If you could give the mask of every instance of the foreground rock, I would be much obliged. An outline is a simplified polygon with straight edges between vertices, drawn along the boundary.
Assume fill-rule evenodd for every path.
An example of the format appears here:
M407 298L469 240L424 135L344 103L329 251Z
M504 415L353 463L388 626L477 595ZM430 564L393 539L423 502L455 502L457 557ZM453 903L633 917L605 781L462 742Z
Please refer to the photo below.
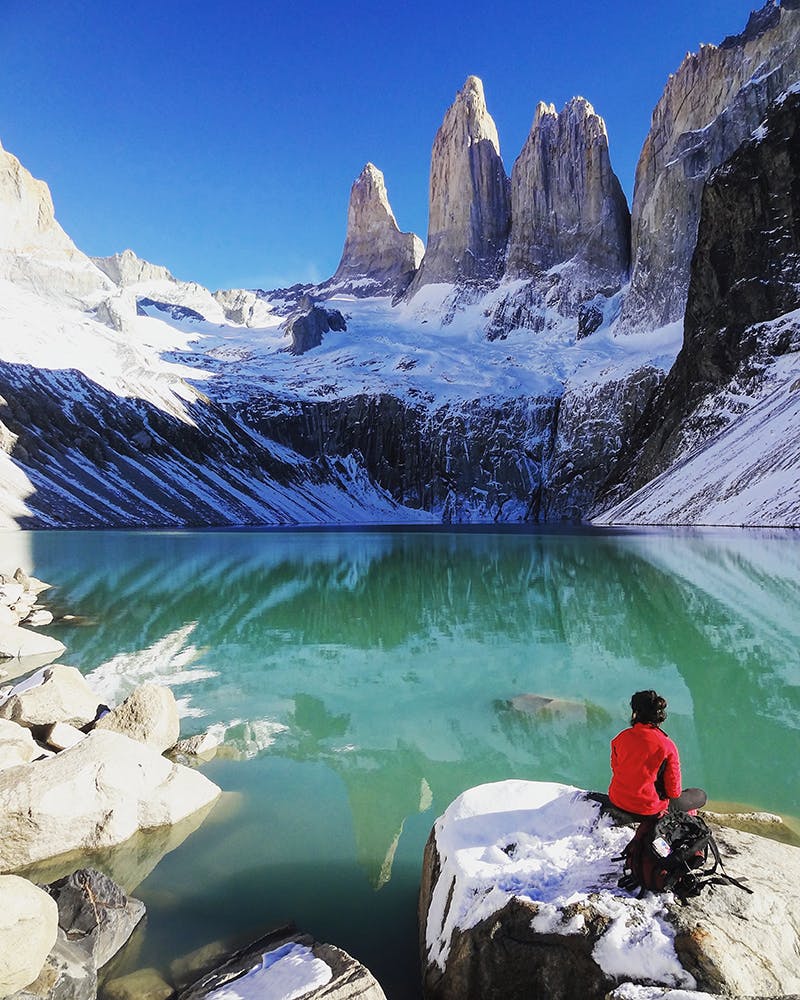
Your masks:
M38 974L22 991L13 994L13 1000L95 1000L97 994L98 972L127 942L135 928L144 915L144 903L130 898L108 877L93 869L80 869L46 888L48 897L56 909L57 923L54 943L40 966Z
M137 688L118 706L101 717L96 724L96 728L120 733L162 752L174 746L180 736L180 722L175 698L171 689L162 685L146 684Z
M631 838L631 828L616 826L584 792L567 786L532 782L508 781L474 788L460 796L437 821L426 846L420 896L420 939L425 995L429 1000L468 1000L500 995L508 1000L540 994L558 1000L576 997L601 998L624 982L743 996L774 996L796 993L800 987L800 905L795 888L800 872L800 850L739 831L720 829L717 840L733 874L747 876L753 896L731 886L707 886L698 898L681 907L669 893L635 898L617 887L621 864L611 860Z
M52 757L0 771L0 871L13 871L69 851L89 851L120 844L139 831L173 825L216 800L221 790L197 771L170 762L153 749L117 733L94 731L78 744Z
M41 751L33 739L30 730L9 720L0 719L0 770L28 763L40 755Z
M29 729L61 722L80 728L95 720L98 707L98 698L77 668L65 665L57 665L40 670L14 687L5 700L0 703L0 718L13 721Z
M35 980L43 968L48 955L56 940L58 927L58 909L51 897L44 891L25 879L12 875L0 876L0 997L5 997L27 986Z
M385 1000L385 994L369 971L344 951L332 945L316 943L310 936L297 933L290 928L284 928L263 938L234 955L225 963L179 994L178 1000L203 1000L226 986L231 986L230 996L275 997L293 996L311 1000Z

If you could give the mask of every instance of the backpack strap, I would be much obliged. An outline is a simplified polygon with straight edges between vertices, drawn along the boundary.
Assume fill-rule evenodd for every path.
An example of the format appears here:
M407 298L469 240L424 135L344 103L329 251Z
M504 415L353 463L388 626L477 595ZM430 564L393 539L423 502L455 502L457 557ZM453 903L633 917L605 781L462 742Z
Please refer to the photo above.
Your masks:
M746 879L739 880L731 876L725 871L720 852L713 835L709 839L708 843L714 858L714 863L710 868L696 874L703 884L732 884L749 894L753 894L753 890L744 884Z

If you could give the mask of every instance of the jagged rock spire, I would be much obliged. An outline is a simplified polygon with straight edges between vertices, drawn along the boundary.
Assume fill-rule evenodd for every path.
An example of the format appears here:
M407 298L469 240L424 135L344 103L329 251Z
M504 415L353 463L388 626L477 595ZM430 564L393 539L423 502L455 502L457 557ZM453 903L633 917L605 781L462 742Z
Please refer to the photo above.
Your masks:
M341 259L331 283L337 286L351 285L354 291L359 290L355 283L359 281L361 288L371 294L381 291L393 294L404 290L419 266L424 250L422 242L414 233L400 231L389 202L383 174L373 163L367 163L351 187L346 238Z
M630 216L626 199L619 182L611 168L605 124L589 102L580 96L571 100L559 115L552 104L538 103L530 134L513 168L511 180L511 231L509 239L506 272L511 277L531 276L562 262L576 258L584 261L618 288L623 282L629 266Z
M494 277L501 272L510 222L509 184L501 158L497 129L486 107L482 81L470 75L447 112L433 142L430 177L429 229L426 254L409 291L411 295L424 284Z

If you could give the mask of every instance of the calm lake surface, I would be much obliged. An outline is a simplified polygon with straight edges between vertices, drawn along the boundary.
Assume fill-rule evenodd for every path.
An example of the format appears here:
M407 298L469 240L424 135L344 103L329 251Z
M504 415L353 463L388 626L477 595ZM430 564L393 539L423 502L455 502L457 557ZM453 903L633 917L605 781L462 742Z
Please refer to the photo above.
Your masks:
M467 786L515 776L606 789L610 739L626 724L631 691L654 687L670 701L666 729L681 749L685 783L705 786L713 803L734 802L797 817L800 813L797 762L800 742L800 532L501 532L479 531L26 532L0 535L1 565L21 564L58 588L46 596L50 606L81 618L46 630L68 645L62 661L79 666L104 700L117 701L148 680L171 685L181 705L183 736L212 729L224 737L224 753L201 767L226 793L202 827L159 861L141 848L135 895L147 903L148 919L123 954L115 975L150 965L167 970L172 959L218 939L242 941L290 919L317 938L344 947L375 972L390 1000L418 997L416 897L423 846L436 816ZM559 699L548 712L536 699L513 700L527 694Z

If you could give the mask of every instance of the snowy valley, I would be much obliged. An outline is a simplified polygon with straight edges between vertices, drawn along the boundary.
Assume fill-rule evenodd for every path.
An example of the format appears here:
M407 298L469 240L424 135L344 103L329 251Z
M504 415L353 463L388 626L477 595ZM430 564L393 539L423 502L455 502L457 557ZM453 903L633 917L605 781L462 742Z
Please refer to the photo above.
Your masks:
M480 79L468 77L433 142L428 242L399 231L380 171L369 163L352 187L343 260L329 282L288 289L210 291L126 253L93 260L78 250L56 222L48 188L0 147L0 527L596 521L602 524L800 525L800 196L800 2L770 0L741 34L689 56L668 82L640 157L632 214L611 167L605 124L586 99L576 98L561 111L540 103L527 141L508 178Z

